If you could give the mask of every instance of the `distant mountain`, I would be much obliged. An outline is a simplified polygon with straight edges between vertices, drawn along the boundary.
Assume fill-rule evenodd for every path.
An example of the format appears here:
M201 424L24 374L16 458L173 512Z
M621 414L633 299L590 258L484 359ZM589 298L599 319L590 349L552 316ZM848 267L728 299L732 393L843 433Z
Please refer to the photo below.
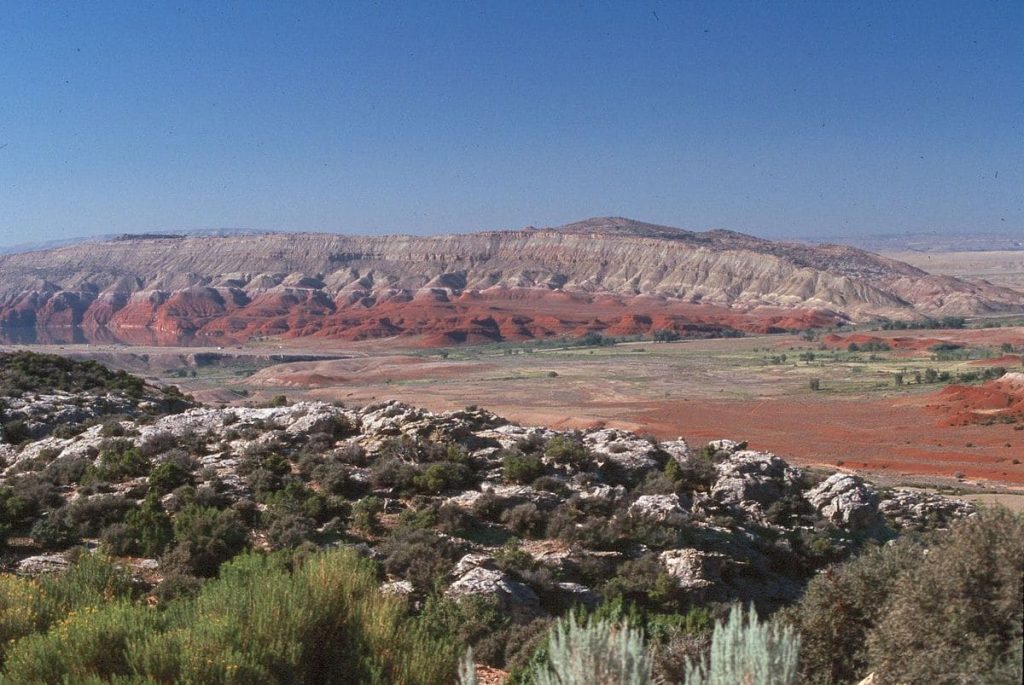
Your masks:
M8 246L0 245L0 254L14 254L46 250L91 242L100 242L120 239L126 236L131 237L159 237L163 236L186 237L217 236L246 235L256 235L268 232L256 229L234 228L211 228L213 229L174 230L157 233L153 232L145 232L137 234L120 234L114 233L37 242L21 243Z
M828 242L848 245L875 252L968 252L991 251L1024 251L1024 233L977 233L949 234L924 232L920 233L883 235L847 236L830 237L824 240L809 238L805 242L815 243Z
M355 236L271 233L207 237L126 235L110 240L0 257L0 329L9 341L117 341L151 344L237 342L256 337L320 336L354 340L411 335L424 344L526 339L589 333L648 334L663 328L688 336L785 329L880 317L912 318L927 315L970 315L1024 311L1024 294L985 283L931 275L910 265L846 246L775 242L729 231L694 232L614 217L590 219L556 228L536 228L434 236Z

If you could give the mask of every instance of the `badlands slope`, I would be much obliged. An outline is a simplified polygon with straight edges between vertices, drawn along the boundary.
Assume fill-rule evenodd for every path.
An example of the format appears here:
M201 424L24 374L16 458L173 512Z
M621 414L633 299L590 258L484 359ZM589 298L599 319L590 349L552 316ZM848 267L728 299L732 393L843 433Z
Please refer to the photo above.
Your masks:
M931 275L919 268L849 247L775 242L727 231L693 232L616 218L597 218L561 227L421 237L397 235L364 237L323 234L274 234L216 237L131 237L0 257L0 340L27 343L102 342L167 345L240 343L253 338L323 336L351 341L404 335L424 345L514 340L601 332L614 335L645 334L668 328L685 335L721 334L733 330L762 332L884 317L902 318L1024 312L1024 294L983 281Z

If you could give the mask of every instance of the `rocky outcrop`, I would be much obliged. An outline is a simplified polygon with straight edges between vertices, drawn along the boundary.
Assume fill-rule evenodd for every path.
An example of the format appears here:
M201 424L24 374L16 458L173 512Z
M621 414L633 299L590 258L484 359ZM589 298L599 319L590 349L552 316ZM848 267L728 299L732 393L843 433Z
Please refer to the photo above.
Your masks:
M56 553L52 554L46 554L27 557L19 561L16 566L16 572L22 575L35 576L43 574L64 571L70 565L70 561L67 555L62 553Z
M682 500L678 494L673 493L668 495L643 495L637 498L630 506L628 510L630 515L651 521L680 523L686 519L689 502Z
M1021 294L985 283L933 276L908 265L848 247L773 242L726 231L698 233L615 218L597 218L561 227L425 237L276 234L183 238L134 236L126 239L0 257L0 331L9 342L121 342L152 345L239 342L255 338L320 336L353 340L404 335L437 345L607 332L612 335L650 334L662 328L684 335L711 335L733 330L764 331L809 327L881 315L902 318L929 315L1022 311Z
M978 508L970 502L955 498L951 498L931 493L897 487L889 496L882 500L879 507L888 522L896 528L914 530L947 525L953 521L973 515Z
M722 570L728 559L726 555L715 552L705 552L695 549L674 549L661 552L660 559L667 572L677 583L682 588L688 590L697 590L709 588L719 581Z
M19 521L19 536L31 535L36 522L83 521L92 541L99 530L89 522L94 511L113 517L138 508L152 491L152 476L135 471L110 477L111 482L80 482L87 470L93 480L107 468L105 453L137 454L152 467L174 464L186 470L190 486L155 491L169 516L193 496L223 508L240 506L255 527L260 512L276 505L266 490L288 481L300 496L343 508L312 521L291 513L290 524L319 544L350 544L380 565L385 591L423 599L423 575L401 576L422 557L437 554L424 567L433 579L446 576L448 597L486 596L512 615L530 618L555 606L594 605L599 599L593 590L622 573L630 583L667 574L686 597L783 603L796 597L826 550L840 558L876 527L927 528L946 525L975 511L965 502L911 490L881 491L849 474L835 474L815 486L779 457L724 440L713 445L715 480L667 481L663 469L670 458L686 463L695 458L683 440L660 443L618 429L566 434L544 428L516 426L482 409L437 413L392 401L353 409L315 401L279 407L194 407L173 415L143 411L151 399L119 398L119 420L93 425L96 416L79 408L99 404L103 396L81 393L65 396L24 394L7 407L22 417L59 417L69 422L67 429L18 445L0 444L0 487L25 488L47 495L34 520ZM346 527L354 500L375 497L383 526L405 531L393 540L382 529L367 537ZM512 451L536 456L544 475L529 485L505 481L503 456ZM9 567L29 575L58 570L67 564L64 555L37 555L37 548L14 553ZM554 443L574 453L574 466L542 459ZM150 560L132 571L148 583L161 570ZM252 533L259 545L273 545L267 526Z
M807 492L805 497L825 519L836 525L853 530L858 530L879 524L882 520L879 511L879 497L863 480L850 474L836 473L829 477L819 485Z
M634 478L658 466L657 449L651 442L639 438L633 434L612 429L605 429L584 434L583 442L600 464L610 463L628 477Z
M446 596L456 598L471 596L483 596L497 601L504 611L515 614L535 613L539 610L540 600L536 593L525 584L515 581L503 572L490 566L487 559L475 558L468 561L465 556L456 567L456 573L465 568L450 585L446 591Z
M773 454L740 449L724 460L716 465L717 478L710 492L713 499L721 504L751 510L764 509L786 496L799 493L801 472Z

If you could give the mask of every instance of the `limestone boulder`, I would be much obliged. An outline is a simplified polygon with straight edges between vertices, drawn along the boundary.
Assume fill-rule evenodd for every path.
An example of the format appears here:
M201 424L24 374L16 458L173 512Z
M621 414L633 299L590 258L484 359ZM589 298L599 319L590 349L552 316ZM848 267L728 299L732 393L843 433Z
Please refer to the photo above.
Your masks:
M714 552L706 552L695 549L684 548L668 550L661 553L659 558L669 575L674 578L680 587L689 590L697 590L711 587L720 580L722 570L729 559L725 554Z
M821 516L837 526L853 530L858 530L877 525L882 519L879 510L879 496L863 480L850 474L836 473L806 493L805 497L815 508Z

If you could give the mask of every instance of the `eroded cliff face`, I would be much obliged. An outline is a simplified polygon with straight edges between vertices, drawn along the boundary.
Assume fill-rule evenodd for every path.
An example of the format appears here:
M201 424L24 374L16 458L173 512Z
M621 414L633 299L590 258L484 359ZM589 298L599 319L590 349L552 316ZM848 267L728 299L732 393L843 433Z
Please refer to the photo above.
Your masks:
M352 340L403 335L431 344L524 339L598 331L613 334L640 334L662 329L694 334L797 328L880 316L963 315L1024 310L1024 294L985 283L933 276L908 265L848 247L778 243L726 231L698 233L613 218L594 219L558 228L422 237L396 235L363 237L316 234L280 234L200 238L138 237L0 257L0 331L9 342L119 341L138 344L231 343L258 337L321 336Z

